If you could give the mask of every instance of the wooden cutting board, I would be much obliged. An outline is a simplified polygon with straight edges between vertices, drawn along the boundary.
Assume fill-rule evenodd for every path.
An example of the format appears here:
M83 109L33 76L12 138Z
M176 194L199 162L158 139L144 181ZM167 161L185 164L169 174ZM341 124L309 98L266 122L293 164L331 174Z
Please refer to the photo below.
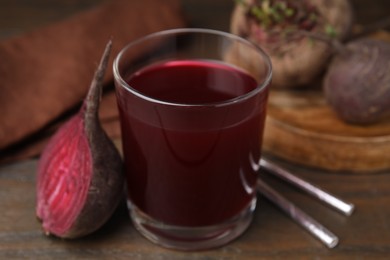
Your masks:
M286 160L308 166L334 171L340 171L352 173L371 173L383 170L390 169L390 119L371 126L355 126L342 122L331 109L326 102L321 89L313 90L292 90L278 91L272 90L270 94L263 145L264 152L280 157Z
M271 90L267 115L263 146L265 152L295 163L327 170L349 173L375 173L386 170L390 170L390 119L370 126L358 126L345 123L337 117L325 100L321 87L311 89L291 90ZM390 33L386 31L379 31L369 37L390 42Z

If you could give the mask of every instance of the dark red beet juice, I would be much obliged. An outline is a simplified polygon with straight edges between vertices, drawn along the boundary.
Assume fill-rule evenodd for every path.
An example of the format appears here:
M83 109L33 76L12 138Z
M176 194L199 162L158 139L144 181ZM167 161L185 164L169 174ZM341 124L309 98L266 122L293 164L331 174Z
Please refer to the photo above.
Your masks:
M201 226L218 224L235 216L250 205L256 196L256 172L261 154L261 140L266 108L267 88L261 89L260 93L254 94L258 82L245 72L229 65L203 60L179 60L151 65L128 77L126 81L135 94L123 88L117 92L122 126L122 136L126 167L128 191L131 202L149 216L166 224L182 226Z

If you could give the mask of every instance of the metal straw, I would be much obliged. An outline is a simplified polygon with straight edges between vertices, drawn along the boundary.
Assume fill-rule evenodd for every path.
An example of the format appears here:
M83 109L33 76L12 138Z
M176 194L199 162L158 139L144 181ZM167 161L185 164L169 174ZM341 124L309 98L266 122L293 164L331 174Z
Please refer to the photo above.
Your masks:
M340 239L314 219L301 210L265 183L259 178L257 180L257 188L258 192L264 195L268 199L278 206L293 219L304 228L322 242L328 247L331 248L335 247Z
M294 175L285 169L265 159L260 159L260 166L268 172L290 183L306 192L335 209L344 214L349 216L353 213L354 209L354 204L350 203L344 201L316 186Z

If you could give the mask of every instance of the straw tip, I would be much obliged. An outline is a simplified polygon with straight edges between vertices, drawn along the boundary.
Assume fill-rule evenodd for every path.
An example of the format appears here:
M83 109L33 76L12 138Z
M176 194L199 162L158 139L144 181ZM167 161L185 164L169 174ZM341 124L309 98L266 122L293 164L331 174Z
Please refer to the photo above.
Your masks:
M339 239L336 237L332 239L333 240L328 243L327 244L328 248L335 248L339 243Z
M349 204L349 206L347 210L346 209L345 213L347 216L351 216L355 210L355 205L353 204Z
M344 214L345 215L348 217L352 215L353 212L354 214L355 210L355 205L351 204L353 203L348 203L342 210L342 211Z

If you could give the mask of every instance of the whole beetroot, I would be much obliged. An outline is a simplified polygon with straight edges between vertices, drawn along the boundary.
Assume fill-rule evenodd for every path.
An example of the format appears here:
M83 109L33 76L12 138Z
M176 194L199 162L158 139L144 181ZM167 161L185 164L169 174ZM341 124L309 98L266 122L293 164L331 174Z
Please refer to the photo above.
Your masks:
M348 123L357 124L371 124L390 116L390 44L386 42L367 38L361 38L350 42L342 49L336 52L329 66L324 79L324 90L326 99L341 119Z
M36 212L37 216L42 222L42 226L46 234L51 234L64 238L74 238L86 235L94 231L104 224L114 211L123 195L124 179L122 168L122 161L117 149L103 130L98 119L98 111L102 88L102 82L105 70L107 66L109 53L111 48L111 41L107 46L90 88L89 92L80 111L61 127L52 138L43 152L38 165L37 186L37 203Z
M289 88L306 86L315 80L324 70L332 53L332 47L322 41L314 41L308 37L304 37L301 32L329 35L335 39L343 40L349 34L353 19L353 10L348 0L238 0L232 14L230 28L231 32L246 38L262 47L269 55L272 61L273 69L273 75L272 86L276 88Z

